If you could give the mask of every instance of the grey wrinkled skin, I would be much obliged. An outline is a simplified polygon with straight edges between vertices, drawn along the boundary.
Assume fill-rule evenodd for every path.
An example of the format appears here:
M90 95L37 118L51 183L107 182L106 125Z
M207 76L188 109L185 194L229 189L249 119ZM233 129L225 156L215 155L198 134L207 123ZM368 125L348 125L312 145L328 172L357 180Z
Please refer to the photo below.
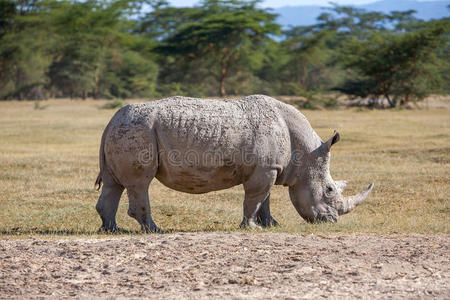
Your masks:
M293 107L267 96L254 95L235 100L216 100L173 97L151 102L126 105L115 114L103 132L100 149L100 173L95 184L104 185L96 207L103 222L102 230L117 231L115 217L120 197L125 188L129 198L128 214L139 222L143 230L150 232L160 231L152 220L148 192L149 183L155 177L167 187L183 192L195 194L230 188L243 183L245 193L242 226L256 227L278 225L270 214L270 191L274 184L288 186L291 200L298 213L308 222L337 221L338 215L348 212L365 199L372 189L372 183L366 191L351 197L343 197L342 192L346 185L345 181L333 181L329 173L330 147L340 139L337 131L328 141L323 142L303 115Z

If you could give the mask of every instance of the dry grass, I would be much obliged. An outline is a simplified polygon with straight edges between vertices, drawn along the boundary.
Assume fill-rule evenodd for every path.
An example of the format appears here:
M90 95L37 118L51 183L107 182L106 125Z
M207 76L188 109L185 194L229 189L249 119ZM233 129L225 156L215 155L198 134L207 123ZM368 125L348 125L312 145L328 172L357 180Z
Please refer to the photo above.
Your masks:
M280 227L268 231L281 232L303 232L432 233L449 233L450 217L449 199L450 175L450 114L448 109L388 111L352 110L332 111L303 111L321 137L328 138L336 128L341 132L341 142L334 147L331 170L334 179L350 179L352 182L345 193L356 193L373 181L376 185L369 199L352 213L342 217L337 224L307 224L298 216L289 200L286 188L276 187L272 193L272 209L274 217L281 223ZM52 100L45 103L48 107L37 111L32 102L0 102L0 234L6 237L15 234L73 234L94 235L101 224L94 207L99 193L92 188L98 171L98 150L101 132L115 111L100 109L105 101L84 101ZM155 180L149 188L154 221L166 231L232 231L237 229L242 217L243 190L240 186L227 190L200 195L185 194L168 189ZM124 195L119 208L118 225L132 234L138 232L139 227L136 221L126 215L128 200Z

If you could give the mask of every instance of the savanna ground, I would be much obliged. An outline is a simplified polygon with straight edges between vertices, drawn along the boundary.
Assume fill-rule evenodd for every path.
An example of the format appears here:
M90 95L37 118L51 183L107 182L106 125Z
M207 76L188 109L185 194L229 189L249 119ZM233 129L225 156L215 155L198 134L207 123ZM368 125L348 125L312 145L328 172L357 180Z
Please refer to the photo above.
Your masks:
M336 128L341 134L341 140L332 150L331 171L333 178L352 180L344 194L355 194L375 181L375 188L367 201L348 215L341 216L337 224L308 224L299 218L290 202L286 188L276 186L271 195L272 214L281 226L260 231L238 230L242 215L243 190L241 186L227 190L200 195L184 194L168 189L155 180L149 187L153 218L169 234L142 236L136 221L127 216L127 197L122 198L118 213L118 222L123 234L111 236L96 233L101 223L94 207L99 194L93 187L98 171L98 150L101 133L115 110L100 109L104 101L51 100L44 102L38 110L32 102L0 102L0 297L72 296L185 298L212 297L313 298L319 296L340 296L385 297L394 296L447 298L450 294L449 232L450 226L449 190L450 184L450 108L376 111L361 109L346 109L330 111L303 111L321 137L328 138ZM443 104L448 107L448 98Z

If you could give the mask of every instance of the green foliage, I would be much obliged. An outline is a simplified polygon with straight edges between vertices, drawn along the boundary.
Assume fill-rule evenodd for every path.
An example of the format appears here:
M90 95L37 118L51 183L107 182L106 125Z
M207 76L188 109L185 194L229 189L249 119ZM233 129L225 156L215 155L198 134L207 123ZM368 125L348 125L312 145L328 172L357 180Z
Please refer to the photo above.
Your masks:
M414 11L394 12L387 14L334 5L319 16L316 25L293 27L283 31L280 39L280 26L275 22L276 16L270 10L260 8L260 0L205 0L193 7L172 7L167 0L92 0L82 1L60 0L0 0L0 99L43 99L47 97L96 98L140 98L176 95L199 96L220 96L259 93L303 96L309 100L300 106L309 108L337 106L336 100L318 97L336 88L352 97L387 98L393 106L422 99L431 92L449 93L450 63L448 59L449 19L426 22L414 18Z
M15 5L17 1L9 0L0 0L0 95L0 99L40 99L44 98L43 88L47 82L45 72L49 62L49 58L45 41L45 33L41 28L47 27L48 23L46 18L47 14L45 10L46 2L34 1L20 1L21 5Z
M87 2L61 3L61 9L55 10L54 22L55 30L57 35L54 42L55 52L54 60L49 70L49 75L52 87L71 97L81 97L86 98L89 91L98 90L97 83L105 49L114 37L107 34L111 26L115 26L114 17L110 14L106 14L104 10L99 9L99 4L90 1Z
M85 98L89 95L95 98L101 97L144 97L152 94L154 90L157 69L153 62L139 53L130 49L138 42L126 33L121 32L124 21L121 16L126 12L127 5L120 2L113 2L107 3L92 1L71 3L61 3L61 9L56 11L54 19L57 37L55 41L54 54L54 60L49 70L49 76L53 87L67 95Z
M257 48L269 40L269 35L278 33L280 26L274 23L275 15L261 9L256 8L257 1L225 1L209 0L203 2L204 10L196 19L181 25L175 30L174 34L167 37L157 49L158 53L174 55L176 62L183 61L184 65L199 64L195 71L203 70L206 76L214 78L219 85L218 94L223 97L226 93L225 80L234 74L238 77L249 70L248 66L258 64L258 56L254 54Z
M357 76L344 83L338 90L351 95L376 99L384 96L391 107L403 105L409 102L416 102L422 100L440 85L440 78L437 65L439 61L433 51L444 42L444 35L447 22L432 22L426 27L420 30L399 35L393 33L373 34L366 42L354 39L349 43L343 57L346 62L346 66L356 71Z
M155 91L158 69L150 54L151 42L136 37L130 33L131 26L128 16L133 7L129 1L108 1L92 0L81 2L45 0L26 1L0 0L0 78L0 99L43 99L47 94L53 97L61 96L74 98L99 97L150 97Z
M123 100L119 99L117 99L109 101L101 107L104 109L117 109L122 107L126 105L126 104Z
M315 32L311 32L312 28L303 28L294 28L286 32L287 39L283 42L288 51L288 55L289 59L283 67L289 73L289 77L284 80L293 84L290 85L295 86L293 93L297 95L308 90L314 90L318 91L325 90L336 79L332 77L337 71L332 65L335 55L331 49L326 44L333 32L326 30Z
M298 100L293 103L301 109L309 109L313 110L322 109L333 109L338 106L338 102L336 98L332 95L314 93L314 92L303 91L299 93L298 92L297 96L303 97L304 101Z
M103 72L100 74L98 86L100 96L107 98L117 97L121 98L142 97L147 97L154 94L155 90L157 75L157 65L136 51L126 50L123 51L115 50L107 53L104 60Z

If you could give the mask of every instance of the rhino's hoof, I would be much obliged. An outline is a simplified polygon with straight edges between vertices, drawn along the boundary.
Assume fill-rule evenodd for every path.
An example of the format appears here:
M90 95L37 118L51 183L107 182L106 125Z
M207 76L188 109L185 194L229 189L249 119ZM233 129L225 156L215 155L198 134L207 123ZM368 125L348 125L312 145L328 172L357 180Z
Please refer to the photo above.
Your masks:
M117 226L107 227L103 226L99 228L98 233L119 233L120 230L119 229Z
M142 226L142 230L146 232L144 233L157 233L161 234L166 233L163 230L156 226Z
M260 226L265 227L274 227L279 226L279 224L276 220L271 217L261 220L259 218L257 221Z
M262 228L259 223L255 223L254 221L248 221L248 220L244 218L245 219L241 222L240 227L242 229L262 229Z

